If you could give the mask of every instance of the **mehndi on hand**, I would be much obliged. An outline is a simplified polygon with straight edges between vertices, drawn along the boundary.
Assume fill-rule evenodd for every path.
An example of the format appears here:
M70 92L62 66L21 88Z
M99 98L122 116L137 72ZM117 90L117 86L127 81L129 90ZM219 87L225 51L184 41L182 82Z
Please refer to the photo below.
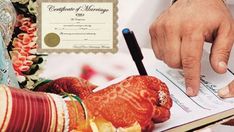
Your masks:
M41 92L35 92L12 88L7 87L3 85L0 88L0 103L2 106L0 109L0 130L3 131L20 131L18 130L27 131L92 131L96 130L100 131L109 131L114 130L117 128L122 128L126 130L136 130L140 127L141 130L150 131L154 123L162 122L168 120L170 116L170 109L172 105L172 101L167 87L164 83L154 77L146 76L132 76L116 84L111 85L104 89L94 93L92 91L96 86L91 84L86 81L75 78L61 78L53 81L38 88L41 91L54 92L59 95ZM61 94L65 94L66 98L62 98ZM108 127L102 127L105 126L112 126L112 128ZM81 93L85 91L85 95Z

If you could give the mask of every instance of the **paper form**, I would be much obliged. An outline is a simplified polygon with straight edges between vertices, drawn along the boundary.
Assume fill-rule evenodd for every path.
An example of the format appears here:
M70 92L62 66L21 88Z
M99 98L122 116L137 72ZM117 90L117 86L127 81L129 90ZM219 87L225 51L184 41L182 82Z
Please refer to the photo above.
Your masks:
M225 86L234 79L233 73L229 72L222 75L215 73L210 66L209 61L208 63L207 55L204 55L202 62L202 68L201 77L200 90L198 96L189 98L186 94L185 84L182 70L175 70L170 68L162 62L157 61L152 65L147 68L149 74L158 78L167 84L173 101L173 106L171 110L171 118L167 121L163 123L159 124L155 124L155 131L161 131L181 125L213 115L227 110L234 109L234 98L226 100L220 98L217 94L217 90Z

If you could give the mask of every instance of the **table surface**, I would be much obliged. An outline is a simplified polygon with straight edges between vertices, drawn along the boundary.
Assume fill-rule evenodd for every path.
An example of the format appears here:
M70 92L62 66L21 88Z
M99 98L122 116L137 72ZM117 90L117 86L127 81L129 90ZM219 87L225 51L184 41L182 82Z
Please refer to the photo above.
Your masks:
M233 132L234 130L234 114L233 116L223 120L215 123L211 125L205 127L197 131L198 132Z

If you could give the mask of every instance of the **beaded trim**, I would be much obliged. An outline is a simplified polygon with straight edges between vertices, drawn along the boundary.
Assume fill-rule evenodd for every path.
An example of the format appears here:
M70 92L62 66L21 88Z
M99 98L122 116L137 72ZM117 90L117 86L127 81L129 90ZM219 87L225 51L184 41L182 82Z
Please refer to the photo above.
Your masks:
M64 114L65 121L64 132L68 132L69 130L69 124L70 120L67 106L64 100L61 98L63 102L63 106Z

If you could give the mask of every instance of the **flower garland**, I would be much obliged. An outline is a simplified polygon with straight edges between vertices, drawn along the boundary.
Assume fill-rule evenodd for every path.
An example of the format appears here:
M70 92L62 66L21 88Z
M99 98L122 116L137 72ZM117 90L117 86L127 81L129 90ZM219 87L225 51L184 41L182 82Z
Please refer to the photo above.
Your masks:
M13 66L17 76L20 87L24 88L33 89L36 83L38 82L39 78L39 74L41 73L42 69L42 65L44 61L44 55L40 54L37 53L38 44L37 43L37 30L38 32L36 21L36 17L37 13L36 11L37 5L36 0L12 0L12 2L17 12L16 23L14 31L12 38L12 40L8 46L8 50L10 54L12 60Z

